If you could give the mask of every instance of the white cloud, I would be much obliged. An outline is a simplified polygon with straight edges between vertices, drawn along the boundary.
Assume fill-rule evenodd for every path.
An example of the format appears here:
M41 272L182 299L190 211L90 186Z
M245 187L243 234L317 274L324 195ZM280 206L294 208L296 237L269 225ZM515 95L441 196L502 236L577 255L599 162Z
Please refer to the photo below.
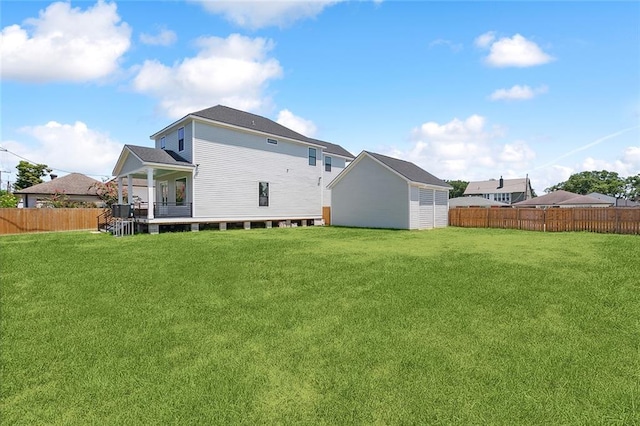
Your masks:
M523 141L517 141L511 144L505 144L500 155L500 160L505 162L512 163L526 164L529 161L535 159L536 156L534 151Z
M2 146L9 150L34 162L46 164L50 167L70 172L78 172L91 175L110 176L123 145L113 140L106 134L90 129L85 123L78 121L73 124L62 124L54 121L50 121L44 125L30 126L21 128L20 131L32 138L35 142L30 144L11 141L3 141Z
M486 63L491 66L498 67L527 67L545 64L555 59L547 54L535 43L518 34L510 38L506 37L501 38L496 41L494 32L489 32L480 36L475 39L475 45L481 48L490 48L489 54L485 59Z
M531 99L540 94L547 93L548 87L543 85L537 88L533 89L527 85L522 86L518 85L515 85L509 89L499 89L495 91L491 94L489 98L494 101L499 100L526 100Z
M280 124L291 129L308 137L314 137L317 131L317 127L312 121L296 116L289 110L286 109L279 112L276 122Z
M588 157L582 162L582 170L605 170L617 172L623 177L632 176L640 173L640 146L632 146L626 148L618 158L612 161L609 161L601 159L595 159L592 157Z
M407 149L390 148L383 151L387 154L413 162L428 171L443 179L487 179L492 177L517 175L519 170L525 169L536 155L523 140L508 144L503 144L499 141L505 134L499 126L488 127L486 118L479 115L472 115L464 120L454 119L447 123L427 122L412 131L412 145Z
M187 58L171 66L167 66L155 60L146 61L140 68L134 80L133 85L136 91L156 97L159 101L159 108L171 118L178 118L188 113L218 104L222 104L247 111L255 111L265 107L268 102L263 93L269 81L281 77L282 69L278 61L266 56L273 47L273 43L269 40L261 38L254 39L236 34L232 34L225 39L216 37L198 39L199 53L194 57Z
M442 39L437 39L429 43L429 47L432 48L439 46L444 46L448 47L451 51L455 52L459 52L463 49L463 45L460 43L456 43L450 40Z
M262 0L247 1L209 0L194 0L201 4L204 9L211 13L223 15L227 20L245 28L256 29L271 26L285 27L299 20L315 17L327 7L331 6L344 0L294 0L284 1Z
M483 34L477 37L474 41L474 43L477 47L484 48L488 47L495 39L495 31L490 31L488 32Z
M40 13L38 18L31 18L24 21L24 26L12 25L3 28L0 37L0 55L2 59L1 73L3 79L33 82L67 81L80 82L103 78L117 70L120 59L129 48L131 31L127 23L121 23L116 4L100 1L83 11L79 8L72 8L69 2L53 3Z
M175 43L177 36L175 32L170 30L165 29L161 29L157 35L152 35L144 33L140 34L140 41L144 44L150 45L169 46Z

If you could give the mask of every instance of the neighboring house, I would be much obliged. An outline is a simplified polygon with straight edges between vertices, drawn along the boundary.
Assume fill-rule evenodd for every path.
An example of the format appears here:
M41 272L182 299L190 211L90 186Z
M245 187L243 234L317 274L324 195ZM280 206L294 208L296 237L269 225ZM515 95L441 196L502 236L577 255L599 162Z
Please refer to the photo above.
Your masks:
M510 207L510 204L505 203L497 201L490 200L483 197L475 196L470 196L466 197L461 197L453 198L449 199L449 208L461 208L480 207L484 208L491 207Z
M600 200L599 199L562 190L558 190L549 193L542 196L533 198L525 201L514 204L514 207L524 207L547 208L559 207L563 208L580 207L611 207L611 202Z
M332 194L331 225L362 227L404 229L427 229L448 226L448 199L451 186L412 163L371 152L363 151L340 175L329 184Z
M479 196L489 200L497 201L509 204L514 204L518 202L527 200L532 198L533 194L529 178L507 179L503 179L502 177L498 180L493 179L486 181L475 181L468 184L463 196Z
M51 180L14 192L17 195L23 200L18 205L25 208L34 207L41 207L45 201L50 200L54 194L58 193L67 195L69 201L88 203L103 204L97 195L95 186L99 181L79 173L73 173L58 178L51 175Z
M617 207L640 207L640 203L629 200L622 198L618 198L603 194L594 192L586 195L590 196L588 197L596 198L600 200L610 202L612 206Z
M148 196L147 183L146 179L136 178L132 178L132 184L133 202L137 204L140 203L148 203ZM124 188L128 188L128 180L125 176L122 183ZM117 179L112 180L117 183ZM129 192L127 189L127 195Z
M313 221L322 219L322 206L330 206L331 200L325 189L328 184L354 158L349 152L337 145L309 138L264 117L219 105L189 114L151 136L155 143L155 148L125 145L113 171L122 190L125 177L130 180L142 178L146 181L149 206L146 219L150 232L157 232L159 224L172 223L247 222L301 220Z

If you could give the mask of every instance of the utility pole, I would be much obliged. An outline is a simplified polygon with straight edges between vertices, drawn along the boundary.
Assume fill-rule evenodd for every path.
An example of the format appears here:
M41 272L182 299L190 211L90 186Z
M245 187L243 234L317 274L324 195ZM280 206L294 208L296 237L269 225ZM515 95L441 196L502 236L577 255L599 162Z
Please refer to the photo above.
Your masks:
M2 173L11 173L10 171L0 170L0 188L1 190L2 182ZM9 189L6 190L9 192ZM8 184L7 187L9 187Z

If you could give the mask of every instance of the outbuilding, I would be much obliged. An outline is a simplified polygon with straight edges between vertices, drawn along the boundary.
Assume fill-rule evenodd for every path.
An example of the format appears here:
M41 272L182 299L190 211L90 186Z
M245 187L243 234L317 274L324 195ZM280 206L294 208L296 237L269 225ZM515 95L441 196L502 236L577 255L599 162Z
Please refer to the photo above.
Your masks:
M363 150L350 165L329 184L332 199L331 214L331 224L341 226L400 229L428 229L448 226L448 197L451 186L418 166L410 162Z

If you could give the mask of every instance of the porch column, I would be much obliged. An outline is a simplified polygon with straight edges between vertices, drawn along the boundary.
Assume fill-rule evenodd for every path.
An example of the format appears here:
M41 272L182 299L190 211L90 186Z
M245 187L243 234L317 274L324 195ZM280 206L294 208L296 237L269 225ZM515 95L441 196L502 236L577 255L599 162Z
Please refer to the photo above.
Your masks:
M121 205L123 204L123 179L122 177L118 177L117 181L118 189L118 204Z
M148 198L148 214L147 219L154 219L154 199L155 201L154 192L153 168L147 168L147 176Z
M131 174L128 174L127 177L128 182L127 186L128 196L128 204L133 204L133 188L132 179L133 181Z

